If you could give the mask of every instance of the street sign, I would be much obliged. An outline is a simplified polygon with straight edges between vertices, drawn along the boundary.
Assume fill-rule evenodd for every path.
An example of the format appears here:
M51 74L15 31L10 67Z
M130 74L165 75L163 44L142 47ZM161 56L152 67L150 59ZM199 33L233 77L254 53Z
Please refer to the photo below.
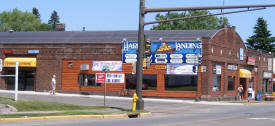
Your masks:
M105 73L110 71L109 66L103 66L102 71L105 72Z
M105 81L105 73L96 73L96 83L104 83Z

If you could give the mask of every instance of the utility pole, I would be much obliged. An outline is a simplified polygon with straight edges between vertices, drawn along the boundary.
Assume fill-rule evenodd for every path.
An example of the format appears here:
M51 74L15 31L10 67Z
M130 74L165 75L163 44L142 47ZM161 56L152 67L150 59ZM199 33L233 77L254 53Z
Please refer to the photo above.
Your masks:
M144 110L144 102L142 98L142 92L143 74L143 68L142 66L144 54L144 21L145 11L144 13L145 7L145 0L140 0L140 6L139 19L139 23L138 40L138 52L136 72L137 78L136 92L139 99L138 98L137 105L137 110Z
M275 4L255 5L248 5L228 6L216 6L196 7L186 7L166 8L145 8L145 0L140 0L140 4L139 21L138 41L138 54L136 68L137 81L136 90L137 95L139 98L137 102L137 110L144 110L144 102L142 98L142 88L143 74L143 70L142 63L144 55L144 38L144 29L145 25L159 23L174 21L180 20L184 20L193 18L197 18L211 16L228 14L244 12L266 9L266 7L275 7ZM205 15L189 17L173 19L164 20L148 22L145 22L144 19L146 13L165 12L178 11L197 10L208 10L227 9L240 9L243 8L247 8L247 10L241 10L229 12L224 12L216 14Z

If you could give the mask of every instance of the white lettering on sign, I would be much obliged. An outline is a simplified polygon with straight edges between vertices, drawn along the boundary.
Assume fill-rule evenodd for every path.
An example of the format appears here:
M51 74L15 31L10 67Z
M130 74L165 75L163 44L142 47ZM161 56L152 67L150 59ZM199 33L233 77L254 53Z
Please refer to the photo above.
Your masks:
M122 50L127 51L131 49L138 49L138 43L136 42L125 42L124 45L124 49Z
M183 43L177 42L176 45L176 50L187 49L200 49L201 47L201 43Z
M181 54L172 54L171 53L170 58L183 58L183 55Z
M165 54L155 54L155 58L167 58L167 55Z
M132 62L137 61L137 59L125 59L125 62L128 63L134 63Z
M158 63L167 63L167 59L155 59L155 62Z
M127 58L128 58L132 59L130 58L134 59L137 58L137 54L125 54L126 59Z
M183 63L183 60L181 59L170 59L171 64L172 63L179 64Z

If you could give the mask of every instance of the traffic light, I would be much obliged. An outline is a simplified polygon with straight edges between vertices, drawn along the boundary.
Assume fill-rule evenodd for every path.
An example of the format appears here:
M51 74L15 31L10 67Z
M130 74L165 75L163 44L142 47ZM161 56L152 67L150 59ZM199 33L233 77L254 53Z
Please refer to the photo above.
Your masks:
M151 42L152 44L151 39L147 38L146 39L144 44L145 46L144 51L145 57L150 57L151 55Z
M146 63L146 58L143 58L143 60L142 64L143 68L146 68L147 62Z

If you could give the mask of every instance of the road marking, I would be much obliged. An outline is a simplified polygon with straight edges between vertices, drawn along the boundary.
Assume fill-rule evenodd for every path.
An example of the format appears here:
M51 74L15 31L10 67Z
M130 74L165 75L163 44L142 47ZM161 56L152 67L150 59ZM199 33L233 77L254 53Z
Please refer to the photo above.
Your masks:
M271 118L250 118L248 119L255 120L268 120L275 121L275 119Z
M187 124L196 123L210 122L215 121L223 120L230 119L239 118L239 116L227 116L229 117L216 118L212 119L200 120L189 121L185 122L171 123L164 124L158 125L154 125L157 126L182 126Z

